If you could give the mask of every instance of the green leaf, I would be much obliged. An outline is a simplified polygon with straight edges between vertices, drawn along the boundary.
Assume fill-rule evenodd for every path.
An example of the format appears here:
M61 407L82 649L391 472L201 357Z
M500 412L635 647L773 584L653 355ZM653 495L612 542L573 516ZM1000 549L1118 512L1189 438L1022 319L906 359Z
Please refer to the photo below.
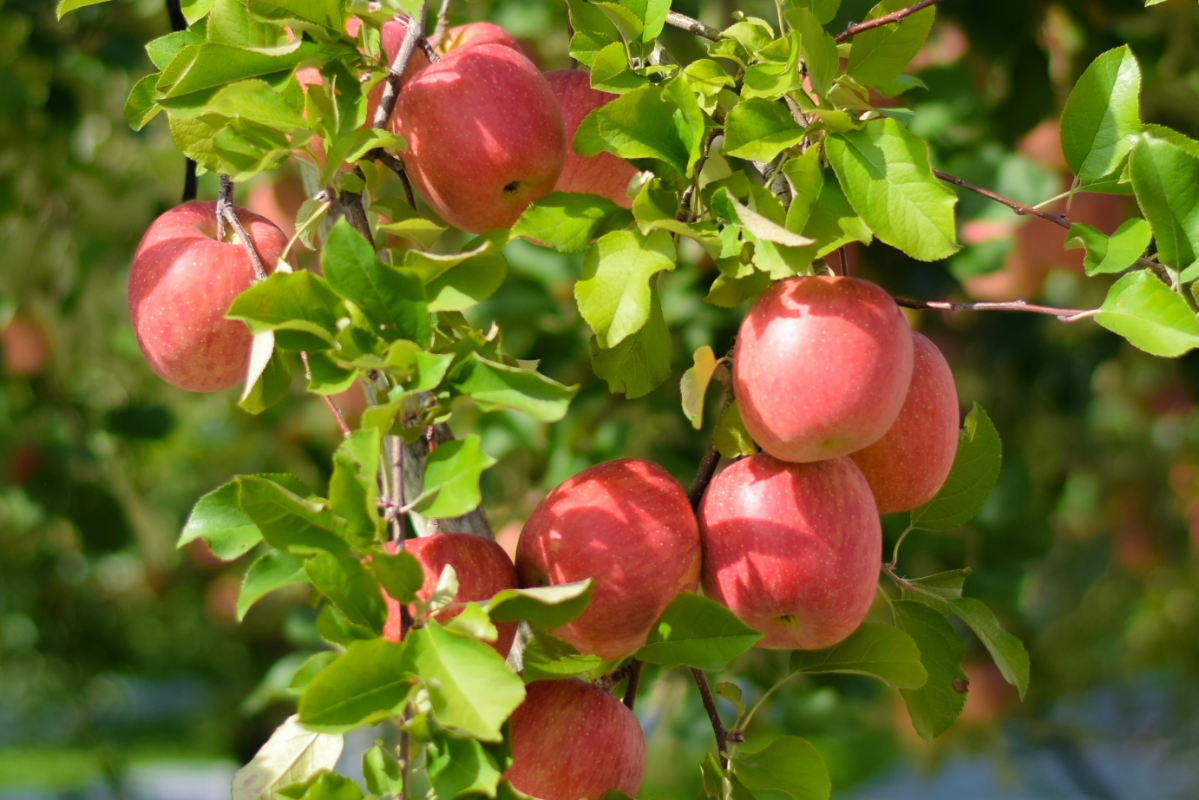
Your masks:
M592 88L601 91L620 94L648 84L647 78L629 69L627 52L623 42L613 42L595 53L591 62L590 79Z
M415 509L427 517L438 519L461 516L477 508L481 502L479 480L482 472L497 462L480 449L480 436L470 433L464 440L441 443L429 456L426 463L422 493L415 501Z
M337 331L337 321L343 314L340 300L323 278L305 270L291 273L276 273L246 289L232 303L226 317L243 321L256 334L268 331L276 332L276 342L282 347L293 349L323 349L332 345Z
M306 41L290 53L277 56L257 53L223 44L209 43L185 46L162 71L156 87L164 100L196 92L213 89L241 80L290 71L301 63L314 60L323 63L338 57L350 56L354 52L346 46L321 45Z
M921 662L920 651L910 636L894 626L874 623L862 623L851 636L834 646L820 650L792 652L790 670L815 674L832 673L849 673L874 677L895 688L917 689L924 685L928 676Z
M981 602L972 598L958 598L947 600L950 607L977 635L991 655L1007 682L1018 688L1020 699L1024 698L1028 686L1030 666L1028 653L1019 639L1003 630L991 609Z
M704 345L693 353L693 366L684 372L680 384L681 399L683 412L696 431L703 427L703 412L706 392L717 365L717 360L710 346Z
M525 697L523 681L508 666L493 648L477 640L450 633L433 620L425 626L412 631L407 640L405 668L418 675L427 690L433 713L439 723L482 741L497 742L502 740L500 726Z
M333 768L341 755L344 743L341 735L312 732L300 726L298 715L293 715L284 722L258 751L250 763L235 773L232 784L232 800L273 800L278 789L305 781L319 771Z
M162 100L162 106L175 115L190 117L202 114L241 119L281 131L288 132L307 127L302 115L301 95L298 90L291 92L277 92L264 80L252 79L234 83L225 87L209 100L201 104L193 104L192 99L196 95L188 95L178 100Z
M909 579L908 583L915 587L916 591L912 591L906 588L902 589L902 599L919 602L947 616L953 611L945 601L961 597L965 581L972 570L966 569L947 571L916 579Z
M240 476L235 481L239 486L239 503L246 515L258 528L267 542L277 549L301 556L315 555L323 551L339 553L346 549L346 542L337 534L338 522L324 500L301 497L278 483L259 476Z
M80 8L105 2L109 0L59 0L56 9L56 16L59 21L67 14Z
M362 800L362 792L355 782L334 772L328 771L314 776L303 783L280 789L275 796L287 800Z
M439 736L427 745L427 774L435 797L449 800L465 796L484 796L494 799L503 768L483 744L477 741L449 736Z
M527 683L543 680L560 679L584 675L588 680L599 677L599 671L604 660L596 655L583 655L569 643L541 631L534 631L532 637L527 644L523 656L523 679Z
M805 62L812 87L820 97L826 97L840 73L840 61L835 40L824 29L814 13L808 9L803 7L786 11L786 19L800 32Z
M316 588L353 623L367 628L378 634L382 633L387 614L387 609L378 584L358 559L341 554L322 553L307 560L305 567L309 579Z
M399 762L389 748L384 746L380 740L364 753L362 765L363 777L369 793L378 796L401 796L403 792L403 780Z
M421 343L428 342L431 332L431 323L427 309L425 289L421 279L415 275L383 264L370 244L343 219L339 220L328 236L321 253L322 269L330 287L341 296L355 303L374 325L376 333L388 342L406 338Z
M340 444L333 457L333 473L329 483L330 508L347 522L345 533L347 539L356 549L363 550L375 541L383 523L378 510L378 472L381 437L378 429L362 429L354 432Z
M636 231L627 230L610 233L600 238L585 256L581 276L574 289L580 312L593 330L601 346L606 349L613 347L645 326L649 318L652 298L651 279L658 273L675 269L676 255L673 240L667 231L655 231L647 237Z
M730 767L734 775L747 788L753 791L770 791L781 792L796 800L828 800L831 792L831 782L824 762L816 748L802 738L785 735L779 737L764 749L751 753L742 753L731 761Z
M681 79L676 79L664 86L648 85L631 91L592 111L579 123L573 142L575 153L590 157L606 150L622 158L652 158L662 160L681 175L689 176L698 158L704 131L703 115L694 96Z
M567 0L567 4L571 26L575 32L569 46L570 56L589 66L593 63L595 54L610 44L622 41L620 34L616 27L600 9L585 0Z
M183 529L177 546L182 547L197 539L203 539L214 554L223 561L231 561L246 553L262 540L262 535L252 519L240 508L238 481L232 481L206 494L197 501ZM287 474L263 474L258 476L281 484L300 496L310 496L308 488L297 477Z
M352 642L344 652L309 683L301 697L298 705L300 722L311 731L340 732L379 722L402 711L414 687L414 683L405 645L380 639Z
M240 623L250 608L260 599L267 594L285 586L306 582L307 578L303 559L280 551L272 551L263 555L250 565L242 581L236 605L236 617Z
M665 382L671 375L670 360L672 345L670 334L662 314L661 304L655 288L652 294L649 320L639 331L627 337L614 348L601 348L597 338L593 336L589 343L593 372L608 383L609 392L623 393L629 400L644 396Z
M813 145L800 157L788 160L782 167L782 171L787 180L792 196L792 200L786 214L785 227L794 232L802 232L812 215L815 206L824 188L824 175L820 165L821 148Z
M140 79L131 90L123 110L123 117L130 123L130 127L135 131L140 131L162 108L155 102L155 90L154 86L157 80L157 74L151 74Z
M736 400L734 400L725 408L718 421L713 432L713 444L723 457L732 459L757 453L758 449L743 423Z
M821 257L852 241L868 244L873 240L873 233L864 220L859 217L846 199L838 180L823 179L823 184L816 202L812 208L810 216L803 230L804 235L814 239L819 243L816 257Z
M826 25L833 21L836 16L841 4L841 0L790 0L790 5L807 8L811 9L817 19L822 25Z
M523 620L538 628L545 630L561 627L576 619L589 605L594 588L592 581L588 579L579 582L525 589L506 589L496 594L486 605L486 611L493 622L501 623Z
M1152 227L1160 262L1180 272L1199 260L1199 158L1161 139L1145 136L1138 141L1132 151L1130 169L1132 184L1140 207Z
M306 658L294 671L288 686L288 693L298 697L311 681L322 671L339 656L339 653L331 651L320 651Z
M216 0L208 16L206 27L207 40L211 42L228 45L246 50L273 55L283 54L300 46L301 40L297 38L294 43L289 42L287 33L282 26L261 22L251 16L246 3L239 0Z
M249 0L250 11L256 17L282 24L287 24L294 29L299 28L322 28L339 36L344 31L345 25L344 3L339 0Z
M374 549L371 554L371 559L365 566L372 573L389 596L401 604L408 604L415 601L417 592L423 585L424 573L420 564L411 553L401 550L393 555L380 549Z
M976 515L988 497L998 477L1002 460L1002 445L996 429L983 408L976 403L966 417L964 425L959 434L958 446L949 476L932 500L911 512L911 525L916 528L934 531L950 530L964 524Z
M934 176L929 161L927 143L904 128L897 121L888 118L869 122L862 129L828 137L826 147L829 160L850 204L881 240L922 261L933 261L946 258L960 249L956 241L954 213L957 196Z
M887 84L896 79L915 56L927 38L935 18L935 7L928 7L899 22L871 29L854 36L849 56L847 73L863 86L878 86ZM899 10L911 4L905 0L883 0L871 10L866 19L871 20Z
M1126 221L1109 237L1097 229L1084 223L1072 223L1064 246L1066 250L1085 249L1084 266L1088 276L1104 273L1114 273L1121 272L1136 262L1148 246L1152 238L1152 231L1148 222L1140 218L1133 218Z
M800 50L798 34L794 31L786 38L777 40L756 54L759 60L744 73L741 95L745 99L757 97L775 100L791 92L800 90L802 86L798 68Z
M202 44L206 41L202 29L194 28L170 33L152 40L145 45L146 52L152 62L158 70L164 70L185 46Z
M947 730L957 718L965 704L965 694L954 688L954 680L966 681L961 667L964 651L962 642L944 617L921 604L908 601L896 601L892 605L896 626L912 638L920 650L921 660L929 679L920 689L900 689L917 734L929 741Z
M731 611L719 603L691 592L683 591L671 601L650 630L644 645L636 651L635 656L644 661L666 667L687 666L707 671L718 671L724 669L728 662L752 648L762 637L761 633L746 625Z
M536 201L525 210L512 229L512 235L525 237L564 253L580 252L586 249L593 239L605 232L623 227L631 221L630 213L606 198L588 194L554 192Z
M470 397L484 411L512 409L522 412L541 422L556 422L564 417L571 400L578 390L577 386L567 387L532 370L511 366L487 359L477 353L473 353L451 372L449 379L450 384L458 393Z
M252 370L256 367L256 359L261 356L260 348L266 349L269 353L265 364L261 364L261 370L252 385L246 386L238 403L239 407L251 414L259 414L281 401L287 395L291 385L291 372L287 360L280 349L275 346L275 337L273 333L268 332L254 336L250 365ZM246 380L254 374L251 370Z
M1166 357L1177 357L1199 346L1199 322L1181 295L1174 292L1148 270L1139 270L1123 277L1112 286L1095 320L1099 325L1122 336L1135 346L1154 355Z
M185 19L188 25L193 25L209 13L216 0L182 0L180 5Z
M370 209L384 215L390 222L380 222L379 230L399 236L415 243L420 247L426 249L432 246L448 228L430 219L420 217L415 210L400 198L385 197L377 199Z
M741 101L728 113L721 154L753 161L765 162L773 159L782 151L799 143L803 138L804 132L783 103L756 98Z
M1126 45L1102 54L1088 67L1073 88L1064 108L1061 121L1061 140L1062 150L1070 169L1078 175L1084 187L1119 172L1141 129L1139 110L1139 95L1141 84L1140 68L1130 49Z
M759 240L779 244L789 248L799 248L816 243L811 239L793 232L777 222L738 202L727 190L722 188L712 198L717 204L724 205L731 214L731 219L742 224L747 231ZM771 277L788 277L794 273L788 270L788 274Z

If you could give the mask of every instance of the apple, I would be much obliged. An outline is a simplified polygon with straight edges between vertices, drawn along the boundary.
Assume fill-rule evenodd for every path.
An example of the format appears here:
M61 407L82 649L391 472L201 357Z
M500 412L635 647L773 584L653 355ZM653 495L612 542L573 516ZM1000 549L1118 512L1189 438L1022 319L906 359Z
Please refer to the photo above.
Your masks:
M734 391L746 429L762 449L779 459L802 463L836 458L864 448L883 436L899 414L912 375L913 349L910 327L892 298L876 284L854 278L815 276L791 278L775 283L754 302L742 322L736 342L733 369Z
M560 70L544 73L555 94L562 111L568 144L564 166L554 191L591 193L602 196L626 208L632 208L632 199L627 196L627 187L638 171L632 164L610 153L604 152L588 157L578 155L570 145L580 122L592 111L611 101L617 96L594 89L590 85L589 73L577 70Z
M442 55L455 50L487 44L494 44L511 48L523 54L523 50L511 35L500 26L487 22L475 22L449 28L442 41L437 44L437 49Z
M256 280L249 256L230 226L225 225L225 240L217 239L216 202L191 201L161 214L145 233L135 253L129 275L128 296L130 318L140 348L155 372L174 387L197 392L217 391L235 386L244 379L253 335L242 322L224 318L233 300ZM287 244L287 237L274 223L246 209L235 207L235 212L248 233L266 270L272 270Z
M611 659L628 654L643 644L650 629L668 603L682 591L695 589L699 579L701 550L696 520L684 491L669 473L654 463L633 459L617 459L586 469L557 486L539 504L526 522L517 545L516 566L521 587L563 584L592 578L595 589L589 606L579 618L553 632L584 653Z
M853 461L845 457L805 464L785 462L763 452L726 467L711 482L700 507L699 520L704 553L702 585L706 595L729 608L748 625L766 634L757 646L770 649L820 649L836 644L855 630L867 614L875 594L882 556L881 526L869 484Z
M49 338L43 326L34 318L19 314L13 317L0 331L0 351L4 373L18 377L31 377L43 371L50 357L51 347Z
M645 739L639 723L633 713L608 692L576 679L533 682L527 685L525 699L512 715L510 721L510 740L512 763L502 776L517 790L543 800L595 800L616 789L634 798L640 787L645 764Z
M399 132L407 141L409 149L401 154L413 185L426 202L451 225L472 233L510 227L531 202L552 191L561 171L567 149L562 114L548 82L526 57L509 47L492 43L454 50L416 75L399 95Z
M895 422L883 437L871 445L850 455L865 476L873 492L879 513L891 513L911 510L931 500L946 480L952 466L957 447L959 426L959 403L952 373L944 357L934 343L920 333L913 333L914 363L911 381L904 403Z
M422 587L416 593L419 600L426 600L434 590L446 565L452 566L457 576L458 588L453 604L488 600L500 591L517 587L516 573L511 559L501 547L490 539L466 533L447 532L404 541L404 547L421 565L424 577ZM400 640L400 604L385 595L388 611L383 637L395 642ZM496 623L498 638L489 644L502 656L506 657L514 641L517 623ZM461 608L446 608L433 617L443 624L461 613ZM392 542L386 545L391 552L396 552L396 544Z

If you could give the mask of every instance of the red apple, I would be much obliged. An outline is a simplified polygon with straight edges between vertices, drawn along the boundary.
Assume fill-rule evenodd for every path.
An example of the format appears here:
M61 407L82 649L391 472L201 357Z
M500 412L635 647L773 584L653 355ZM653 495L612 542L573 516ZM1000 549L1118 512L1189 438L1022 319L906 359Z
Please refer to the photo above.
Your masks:
M589 608L576 620L554 632L581 651L610 659L625 655L643 644L651 627L668 603L682 591L696 589L700 570L700 544L696 520L682 487L662 468L649 462L624 458L594 466L575 475L550 492L536 508L523 528L517 547L516 565L520 584L525 587L563 584L592 578L595 590Z
M892 298L877 285L853 277L796 277L775 283L752 304L740 327L734 354L734 390L746 428L762 449L779 459L795 462L810 462L839 457L864 448L881 438L894 422L903 403L912 374L912 339L909 325Z
M528 684L526 698L511 716L510 725L511 765L503 775L517 790L544 800L574 800L601 798L610 791L619 790L633 798L640 787L645 764L645 737L634 714L608 692L576 679L535 682Z
M766 634L757 646L774 649L819 649L833 645L852 633L864 619L875 595L882 554L881 526L868 482L853 462L845 457L808 464L788 463L761 452L725 468L711 481L700 508L699 519L704 551L703 592L735 612L745 623Z
M51 352L50 340L43 326L34 318L23 315L16 315L0 331L0 348L4 373L12 376L30 377L39 373L45 368Z
M890 513L914 509L932 499L945 481L952 466L957 447L959 426L959 403L952 373L941 351L925 336L913 332L914 364L910 387L898 417L886 434L875 443L850 455L865 476L873 492L879 513Z
M632 164L606 151L590 157L579 156L570 145L581 120L591 112L614 99L616 95L592 89L589 74L578 70L558 70L545 74L561 106L568 144L564 166L554 191L590 193L602 196L626 208L631 208L632 200L627 194L627 187L638 171Z
M513 37L505 30L499 26L488 22L476 22L453 27L448 30L442 41L437 44L438 51L443 54L455 50L487 44L494 44L512 48L523 55L523 51Z
M551 191L563 167L566 145L562 115L549 84L528 59L510 47L486 44L454 50L416 75L401 93L398 106L399 132L407 140L408 150L401 154L415 188L431 207L453 226L474 233L511 226L528 204Z
M225 227L226 239L217 240L216 202L191 201L165 212L150 226L136 250L130 271L128 291L130 319L139 344L153 371L173 386L192 391L216 391L234 386L244 379L253 336L242 322L224 318L233 300L255 281L253 266L243 244L237 240L230 226ZM241 207L234 210L246 229L266 269L272 271L288 240L272 222Z
M456 573L459 587L453 603L488 600L500 591L517 587L516 574L512 561L506 552L492 540L471 534L449 532L404 541L404 547L421 565L424 576L422 587L417 593L418 600L426 600L435 589L440 576L446 565L452 566ZM383 637L395 642L400 640L400 604L385 595L388 611ZM496 624L498 639L490 644L502 656L506 657L514 640L517 622ZM436 621L444 623L461 613L461 608L448 608L435 615ZM395 552L395 542L388 544L388 550Z

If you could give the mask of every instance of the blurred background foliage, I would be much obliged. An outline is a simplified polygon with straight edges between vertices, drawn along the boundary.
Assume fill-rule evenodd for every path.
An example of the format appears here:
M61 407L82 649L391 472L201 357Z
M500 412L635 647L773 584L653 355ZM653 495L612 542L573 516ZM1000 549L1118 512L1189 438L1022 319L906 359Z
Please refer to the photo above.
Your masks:
M259 418L237 411L233 393L190 395L170 389L145 367L126 317L125 284L131 253L151 219L179 200L184 168L162 118L134 134L120 115L129 87L152 69L142 45L169 30L162 0L133 0L82 9L59 23L45 0L0 0L0 663L0 797L226 797L228 776L293 708L283 687L297 656L321 647L304 594L277 593L235 624L234 605L244 561L224 566L199 546L176 550L176 536L195 498L239 472L288 471L322 486L338 432L318 400L299 391ZM1195 797L1199 780L1199 354L1171 362L1147 357L1088 321L1069 325L1031 315L923 313L910 319L944 350L954 369L964 410L977 400L989 410L1003 437L1006 458L999 484L980 518L958 532L912 536L900 568L909 577L967 565L974 570L966 591L986 601L1030 648L1033 678L1028 700L1018 703L968 633L969 702L959 725L930 746L917 739L896 696L865 679L797 679L755 723L758 735L787 731L817 742L831 769L835 797ZM1199 138L1199 6L1191 0L1170 0L1145 10L1138 0L948 0L914 69L928 87L905 96L913 129L932 141L938 166L1023 201L1040 202L1068 186L1054 122L1075 79L1095 55L1128 42L1145 70L1143 117ZM542 492L587 465L622 455L652 458L687 483L707 441L680 412L677 379L699 345L727 350L739 316L701 303L716 268L694 249L662 284L664 311L674 336L675 379L639 401L612 397L588 366L587 335L570 295L580 260L518 242L508 247L511 275L501 291L470 314L476 322L497 321L514 356L539 359L550 377L583 386L566 420L550 428L504 412L454 422L480 428L486 451L501 461L484 476L485 506L507 547ZM899 297L1041 300L1069 307L1097 307L1108 281L1083 278L1080 251L1062 252L1062 232L967 195L959 205L962 240L972 245L948 263L921 264L880 245L849 251L851 272L878 281ZM686 675L646 681L638 711L649 735L650 759L642 797L686 800L699 789L696 765L712 734ZM458 0L454 21L489 19L507 27L544 69L567 67L564 8L546 0ZM237 189L239 201L287 225L302 198L295 170L286 166ZM751 700L785 671L782 655L760 651L741 660L737 679ZM774 19L772 3L682 0L675 8L720 27L738 10ZM1109 232L1129 214L1122 199L1080 195L1070 213ZM683 62L701 55L700 42L669 28L663 42ZM863 18L871 3L845 0L831 30ZM201 177L200 197L215 198L215 177ZM351 414L362 398L353 393L339 400Z

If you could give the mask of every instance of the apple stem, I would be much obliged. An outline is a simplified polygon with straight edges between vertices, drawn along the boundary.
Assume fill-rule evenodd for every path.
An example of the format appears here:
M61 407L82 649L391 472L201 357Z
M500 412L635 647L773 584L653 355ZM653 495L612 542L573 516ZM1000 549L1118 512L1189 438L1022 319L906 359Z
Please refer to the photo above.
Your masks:
M710 719L715 736L722 769L728 767L728 746L729 734L720 717L709 684L703 672L695 667L691 671L698 686L703 703Z
M224 231L222 223L222 217L234 230L252 263L256 281L265 281L268 276L261 259L251 238L237 215L232 201L233 183L228 175L221 175L221 189L217 204L218 238L224 241Z
M431 38L433 42L440 44L442 39L445 35L448 28L448 15L450 0L443 0L437 17L437 21L434 32ZM430 57L431 62L436 58Z
M922 0L912 5L875 19L851 25L844 31L835 37L835 43L841 44L859 33L878 27L889 24L901 22L909 16L923 9L937 4L942 0Z

